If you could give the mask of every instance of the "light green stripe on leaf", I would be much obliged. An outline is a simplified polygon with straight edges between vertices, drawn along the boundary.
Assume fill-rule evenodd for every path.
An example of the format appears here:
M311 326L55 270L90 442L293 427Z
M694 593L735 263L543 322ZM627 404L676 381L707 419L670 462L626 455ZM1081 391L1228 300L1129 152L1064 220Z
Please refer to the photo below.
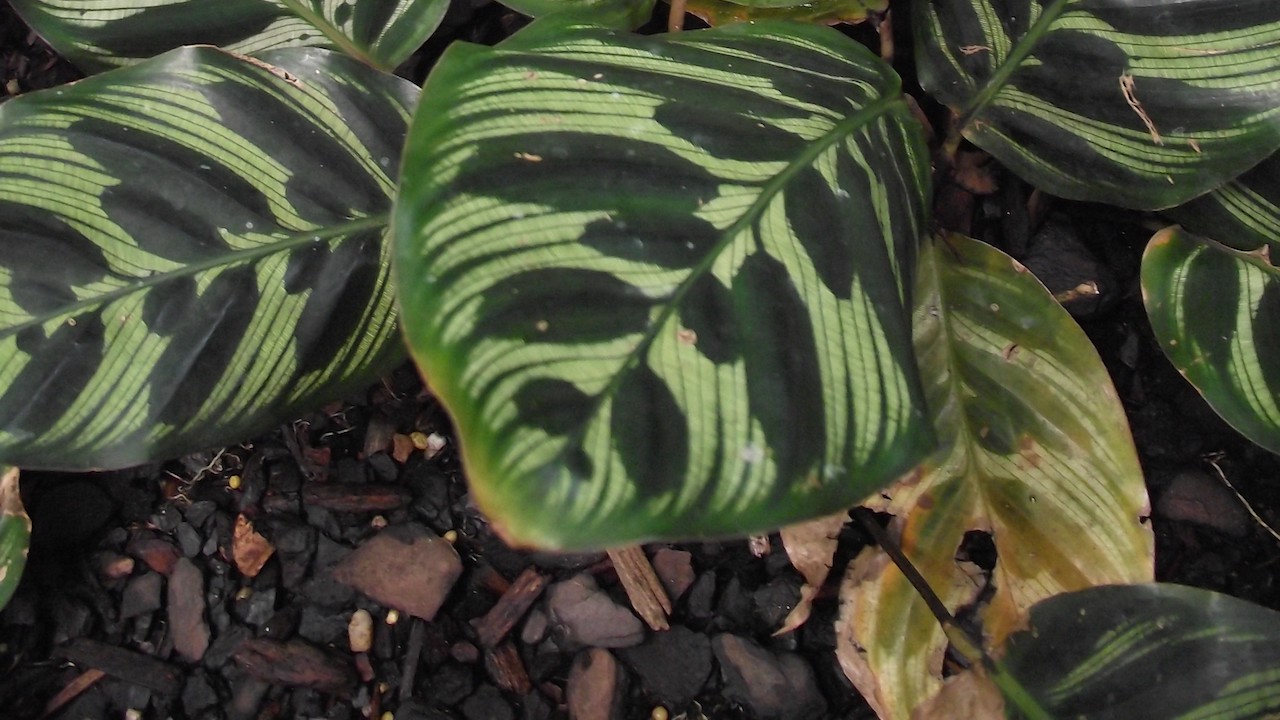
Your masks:
M1280 616L1274 611L1217 593L1177 585L1145 584L1106 586L1055 596L1032 607L1029 627L1009 638L1002 666L1055 717L1086 717L1101 720L1123 720L1137 717L1228 720L1274 716L1280 709Z

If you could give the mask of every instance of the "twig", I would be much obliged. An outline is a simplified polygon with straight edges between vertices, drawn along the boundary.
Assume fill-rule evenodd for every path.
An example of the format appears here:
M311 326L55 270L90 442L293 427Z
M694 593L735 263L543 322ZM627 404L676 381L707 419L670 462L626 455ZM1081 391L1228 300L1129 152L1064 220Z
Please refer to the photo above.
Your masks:
M664 587L652 567L640 546L633 545L607 552L634 608L653 630L660 631L670 629L666 618L672 613L672 605Z
M1274 538L1280 542L1280 534L1267 523L1254 509L1251 505L1227 478L1217 462L1223 455L1218 453L1203 458L1214 470L1219 478L1243 505L1252 518Z

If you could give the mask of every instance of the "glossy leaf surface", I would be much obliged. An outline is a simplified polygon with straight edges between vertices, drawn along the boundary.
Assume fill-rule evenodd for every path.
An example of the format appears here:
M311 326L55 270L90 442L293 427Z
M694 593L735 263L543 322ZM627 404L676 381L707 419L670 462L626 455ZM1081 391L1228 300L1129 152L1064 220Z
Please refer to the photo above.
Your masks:
M891 71L863 48L826 27L764 22L654 38L540 21L494 49L460 44L449 51L430 77L410 137L394 225L397 290L411 352L455 421L475 499L510 539L550 547L589 547L656 538L728 535L772 528L846 508L911 467L933 447L909 342L910 279L927 196L927 154Z
M270 49L295 46L319 46L338 50L388 71L407 58L432 34L444 16L450 0L365 0L336 2L332 0L11 0L23 19L64 56L89 73L146 59L183 45L212 44L236 52L256 55Z
M1280 454L1280 270L1271 264L1267 247L1255 252L1238 251L1172 226L1156 234L1149 243L1142 261L1143 296L1154 333L1171 362L1201 393L1218 414L1250 440Z
M1240 250L1253 250L1269 244L1272 256L1280 257L1280 152L1273 155L1238 178L1217 189L1186 204L1170 210L1167 214L1191 232L1213 238L1221 243Z
M29 94L0 106L0 454L0 461L26 467L90 468L124 466L245 440L284 419L373 381L402 356L394 315L385 238L393 181L416 87L338 54L316 49L289 49L267 54L274 67L209 48L192 48L53 90Z
M975 564L955 560L969 530L992 534L997 558L991 582L996 590L981 610L982 626L993 648L1024 621L1031 605L1049 596L1098 584L1151 580L1153 571L1153 538L1140 518L1148 514L1145 486L1123 410L1107 373L1088 338L1034 276L1008 256L978 241L954 235L923 254L919 271L914 325L915 345L940 448L912 477L883 491L873 507L893 513L901 547L952 612L977 600L985 578ZM852 563L844 582L839 655L846 672L886 718L904 718L942 689L941 660L947 641L939 624L899 570L878 550L867 550Z
M1148 584L1100 587L1050 598L1032 609L1029 629L1011 636L1003 666L1056 718L1124 719L1135 718L1211 718L1215 720L1272 717L1280 710L1280 613L1225 595L1178 585Z
M24 508L19 492L19 471L16 467L0 466L0 610L7 605L19 583L26 565L31 531L31 521Z
M686 10L714 26L737 22L748 22L773 19L782 19L813 23L863 22L872 12L884 12L889 6L888 0L809 0L805 2L790 0L755 2L747 0L688 0Z
M922 85L956 111L961 132L1027 180L1055 195L1146 209L1168 208L1186 201L1235 177L1280 147L1280 4L1270 0L1180 0L1176 2L1134 2L1130 0L925 0L914 4L917 56Z

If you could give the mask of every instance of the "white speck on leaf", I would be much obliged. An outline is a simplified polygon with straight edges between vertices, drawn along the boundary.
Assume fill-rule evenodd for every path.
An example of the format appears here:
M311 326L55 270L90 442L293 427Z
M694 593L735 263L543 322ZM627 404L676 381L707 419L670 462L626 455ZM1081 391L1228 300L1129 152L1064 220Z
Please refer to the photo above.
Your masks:
M761 462L765 459L765 454L763 448L753 442L744 447L741 452L741 459L748 464L755 464Z

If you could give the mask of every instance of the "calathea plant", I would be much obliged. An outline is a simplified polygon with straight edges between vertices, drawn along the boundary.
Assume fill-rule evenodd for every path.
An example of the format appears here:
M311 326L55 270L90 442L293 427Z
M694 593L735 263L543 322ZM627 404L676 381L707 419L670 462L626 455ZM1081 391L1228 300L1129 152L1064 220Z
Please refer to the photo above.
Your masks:
M1029 716L1131 714L1134 707L1242 718L1272 707L1279 624L1270 612L1192 590L1152 585L1142 476L1116 395L1086 337L1026 270L998 251L961 236L931 233L931 151L890 64L835 30L785 19L857 19L864 2L689 1L689 8L715 21L771 18L682 33L633 34L653 3L525 0L510 5L540 18L492 49L459 43L444 54L421 90L388 72L433 32L447 2L80 2L15 1L36 30L86 70L118 69L0 105L0 461L19 467L111 468L239 441L385 372L408 350L455 421L473 494L498 527L515 542L570 548L763 531L868 503L895 514L890 531L940 599L930 607L882 555L860 556L846 577L847 671L884 717L903 717L966 693ZM1280 7L1261 0L1185 0L1181 2L920 0L893 9L911 19L921 84L955 112L939 161L967 139L1047 193L1173 214L1190 229L1241 247L1233 250L1173 228L1154 238L1143 277L1157 333L1214 406L1255 441L1276 449L1275 270L1268 261L1280 200L1267 158L1280 147ZM992 531L999 557L979 639L932 619L976 600L954 552L968 529ZM938 661L950 641L976 668L944 683ZM1176 655L1192 675L1134 672ZM1195 294L1208 286L1230 309L1204 311Z

